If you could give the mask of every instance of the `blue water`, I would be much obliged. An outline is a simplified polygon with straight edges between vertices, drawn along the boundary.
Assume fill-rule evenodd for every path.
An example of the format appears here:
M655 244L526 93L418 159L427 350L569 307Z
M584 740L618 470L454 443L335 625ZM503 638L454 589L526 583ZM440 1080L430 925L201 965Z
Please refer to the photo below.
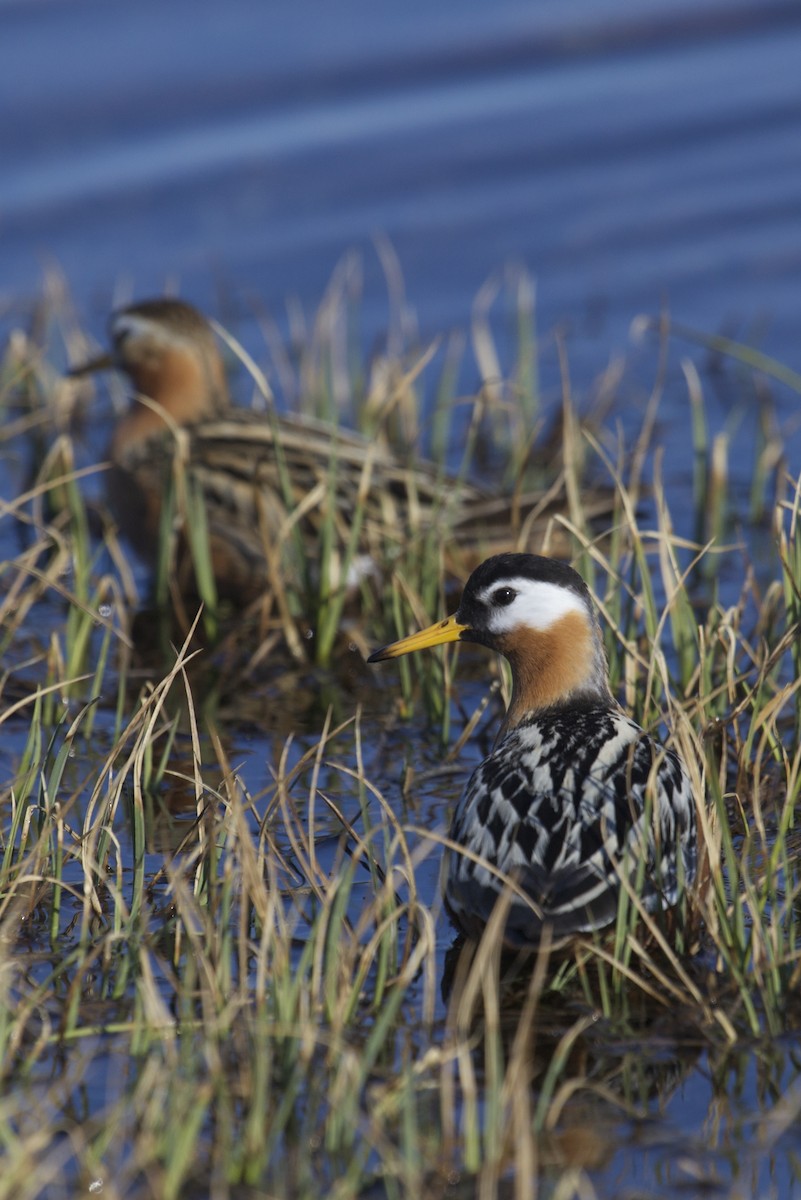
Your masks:
M766 349L798 367L801 244L801 9L794 3L723 2L626 4L616 0L570 4L446 2L379 7L356 0L335 5L236 0L220 6L186 0L110 6L105 0L28 3L2 3L0 234L3 297L8 303L36 295L46 263L60 263L83 315L97 331L114 296L155 294L168 285L218 314L221 293L279 309L289 293L313 310L342 253L387 235L398 253L409 301L427 332L467 326L474 294L488 275L510 261L525 264L536 280L540 327L568 323L576 382L586 385L612 354L628 348L631 318L667 303L676 318L702 329L754 332ZM366 277L376 328L386 319L380 271L372 262Z

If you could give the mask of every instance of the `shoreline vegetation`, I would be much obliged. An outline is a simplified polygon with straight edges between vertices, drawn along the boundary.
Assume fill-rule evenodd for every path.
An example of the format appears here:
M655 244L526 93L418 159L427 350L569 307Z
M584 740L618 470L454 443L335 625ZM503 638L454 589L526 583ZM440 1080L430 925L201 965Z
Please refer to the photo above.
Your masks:
M670 329L666 318L654 328L654 385L634 436L620 432L615 404L622 371L611 367L582 413L571 395L566 350L556 341L563 387L556 404L541 396L531 283L519 275L509 303L518 334L510 367L493 336L492 294L479 297L470 341L483 390L466 400L458 391L460 339L414 352L399 318L371 363L361 355L352 280L346 271L333 284L312 328L284 342L264 318L269 380L227 336L229 367L269 412L272 395L383 439L412 464L419 449L466 481L490 470L510 487L554 489L565 505L531 550L566 549L603 613L613 690L629 713L681 752L698 797L702 869L678 937L642 912L633 888L612 931L556 955L547 944L526 963L502 958L498 911L477 947L456 946L435 885L447 807L492 731L509 685L503 670L463 647L398 662L398 675L375 680L361 665L367 650L443 615L466 570L449 552L446 524L401 540L389 529L384 568L350 597L335 585L344 565L324 553L317 578L275 582L270 604L243 617L219 610L208 592L202 614L180 607L152 636L138 569L116 535L83 434L95 396L61 377L87 347L66 297L51 279L36 323L0 350L0 454L25 484L2 504L0 583L0 1197L232 1197L575 1197L617 1195L621 1166L606 1174L619 1148L639 1155L638 1133L657 1120L703 1059L711 1093L706 1137L665 1151L661 1196L720 1178L753 1182L801 1115L797 1041L781 1049L800 1020L801 922L797 806L801 789L801 499L766 398L770 386L799 386L787 371L716 337L706 350L737 363L738 379L763 405L747 512L727 475L727 432L708 428L703 381L691 361L683 363L692 440L692 501L679 522L672 516L658 433ZM760 1081L749 1111L749 1150L735 1136L746 1065L757 1063ZM609 514L597 523L584 519L583 495L607 495ZM758 571L740 529L760 540ZM801 1190L798 1156L781 1167ZM391 276L392 311L400 311L400 283Z

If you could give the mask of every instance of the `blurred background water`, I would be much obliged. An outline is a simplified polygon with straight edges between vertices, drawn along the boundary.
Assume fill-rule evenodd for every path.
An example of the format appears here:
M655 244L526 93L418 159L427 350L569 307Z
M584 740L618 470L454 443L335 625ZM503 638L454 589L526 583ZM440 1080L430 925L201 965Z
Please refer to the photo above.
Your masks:
M510 262L525 265L536 281L539 328L565 327L574 381L584 387L615 353L629 349L631 319L666 304L675 318L705 331L732 331L797 368L801 314L801 8L795 1L725 0L575 0L570 4L411 0L403 6L306 0L142 1L132 6L96 0L7 0L1 4L0 137L0 302L5 313L37 295L47 264L61 266L83 317L98 336L113 298L145 297L169 287L221 317L221 293L279 310L289 294L313 311L344 252L365 247L365 336L376 334L387 324L386 289L371 241L377 233L391 239L423 335L467 327L475 293L490 274Z

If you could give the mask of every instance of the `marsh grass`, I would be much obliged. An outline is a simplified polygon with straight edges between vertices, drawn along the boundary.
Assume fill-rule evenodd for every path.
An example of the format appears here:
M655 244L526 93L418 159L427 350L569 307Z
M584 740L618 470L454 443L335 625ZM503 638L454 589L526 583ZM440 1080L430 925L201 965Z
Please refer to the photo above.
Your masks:
M733 506L721 446L707 429L701 381L687 371L696 452L693 536L675 531L657 453L648 503L643 506L643 461L650 449L658 384L634 455L602 430L582 429L565 391L558 457L568 503L558 527L593 586L604 620L613 684L628 710L682 753L699 800L702 867L677 929L643 912L635 885L626 891L614 929L563 949L543 944L533 958L509 960L501 946L505 895L478 945L454 946L432 879L444 836L417 801L425 771L397 748L417 736L429 756L471 761L509 681L486 656L443 652L400 662L400 675L322 704L331 676L309 666L299 614L309 588L317 588L319 659L331 663L343 619L358 646L394 636L443 613L453 594L448 548L433 532L400 550L389 540L386 578L362 587L358 617L318 581L279 584L263 644L237 678L240 691L265 686L276 709L293 659L300 659L318 699L302 722L260 743L258 782L237 748L237 723L215 714L197 630L215 600L186 616L157 672L142 673L131 644L133 579L110 523L93 521L69 436L36 450L36 482L3 503L2 520L22 527L25 544L0 566L2 784L0 790L0 1199L71 1196L99 1189L109 1197L404 1196L590 1196L625 1134L663 1109L703 1054L716 1085L711 1103L733 1115L744 1042L758 1056L764 1097L757 1152L772 1154L801 1109L797 1081L775 1038L798 1026L801 965L797 809L801 776L799 488L780 479L781 454L771 451L775 551L771 576L757 580L744 545L728 541ZM536 346L524 282L517 280L522 343L516 372L469 408L464 475L470 474L476 429L488 418L510 481L522 471L517 424L540 420ZM352 357L352 317L334 311L319 326L339 330L326 355L312 346L296 371L281 359L285 388L300 387L330 416L351 380L368 374ZM400 381L394 392L363 390L363 413L415 440L424 422L413 368L391 361L382 369ZM454 349L446 356L430 436L443 455L467 407L456 403ZM21 369L1 371L9 444L31 436L15 419L34 390ZM582 517L581 498L587 470L607 479L613 515L598 534ZM498 374L485 294L477 308L474 342L484 373ZM724 569L741 585L718 586Z

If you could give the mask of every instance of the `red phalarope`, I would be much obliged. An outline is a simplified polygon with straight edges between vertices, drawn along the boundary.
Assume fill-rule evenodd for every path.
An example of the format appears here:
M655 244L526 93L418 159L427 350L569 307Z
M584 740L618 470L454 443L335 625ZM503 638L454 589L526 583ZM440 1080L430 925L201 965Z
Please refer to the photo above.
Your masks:
M504 655L512 666L512 700L492 752L475 770L454 812L449 838L468 853L447 849L443 873L445 903L457 927L470 937L480 934L508 878L532 901L513 894L504 939L511 945L537 945L546 924L557 939L602 928L615 920L624 875L633 885L639 868L645 867L639 895L646 912L674 907L695 876L697 855L695 799L680 757L661 746L619 709L611 693L601 634L590 593L581 577L564 562L527 554L502 554L489 559L472 572L455 615L373 653L370 663L455 640L480 643Z
M164 503L178 456L204 506L212 568L219 594L243 606L265 593L293 523L299 527L310 563L318 561L321 529L333 519L333 541L339 553L348 545L352 516L361 495L364 511L358 550L371 563L381 563L388 543L404 541L412 530L442 525L459 561L474 558L477 547L507 547L515 540L510 515L514 506L531 537L541 535L562 498L546 493L511 499L444 477L440 468L424 460L403 464L391 452L360 436L306 417L270 415L232 406L215 334L205 317L191 305L174 298L140 301L113 314L109 321L110 352L71 370L73 377L112 367L125 373L133 386L135 400L116 426L110 448L109 500L121 529L145 561L157 561ZM181 591L191 591L194 577L186 533L187 515L178 511L172 526L176 537L175 576ZM609 496L587 497L587 515L609 511Z

